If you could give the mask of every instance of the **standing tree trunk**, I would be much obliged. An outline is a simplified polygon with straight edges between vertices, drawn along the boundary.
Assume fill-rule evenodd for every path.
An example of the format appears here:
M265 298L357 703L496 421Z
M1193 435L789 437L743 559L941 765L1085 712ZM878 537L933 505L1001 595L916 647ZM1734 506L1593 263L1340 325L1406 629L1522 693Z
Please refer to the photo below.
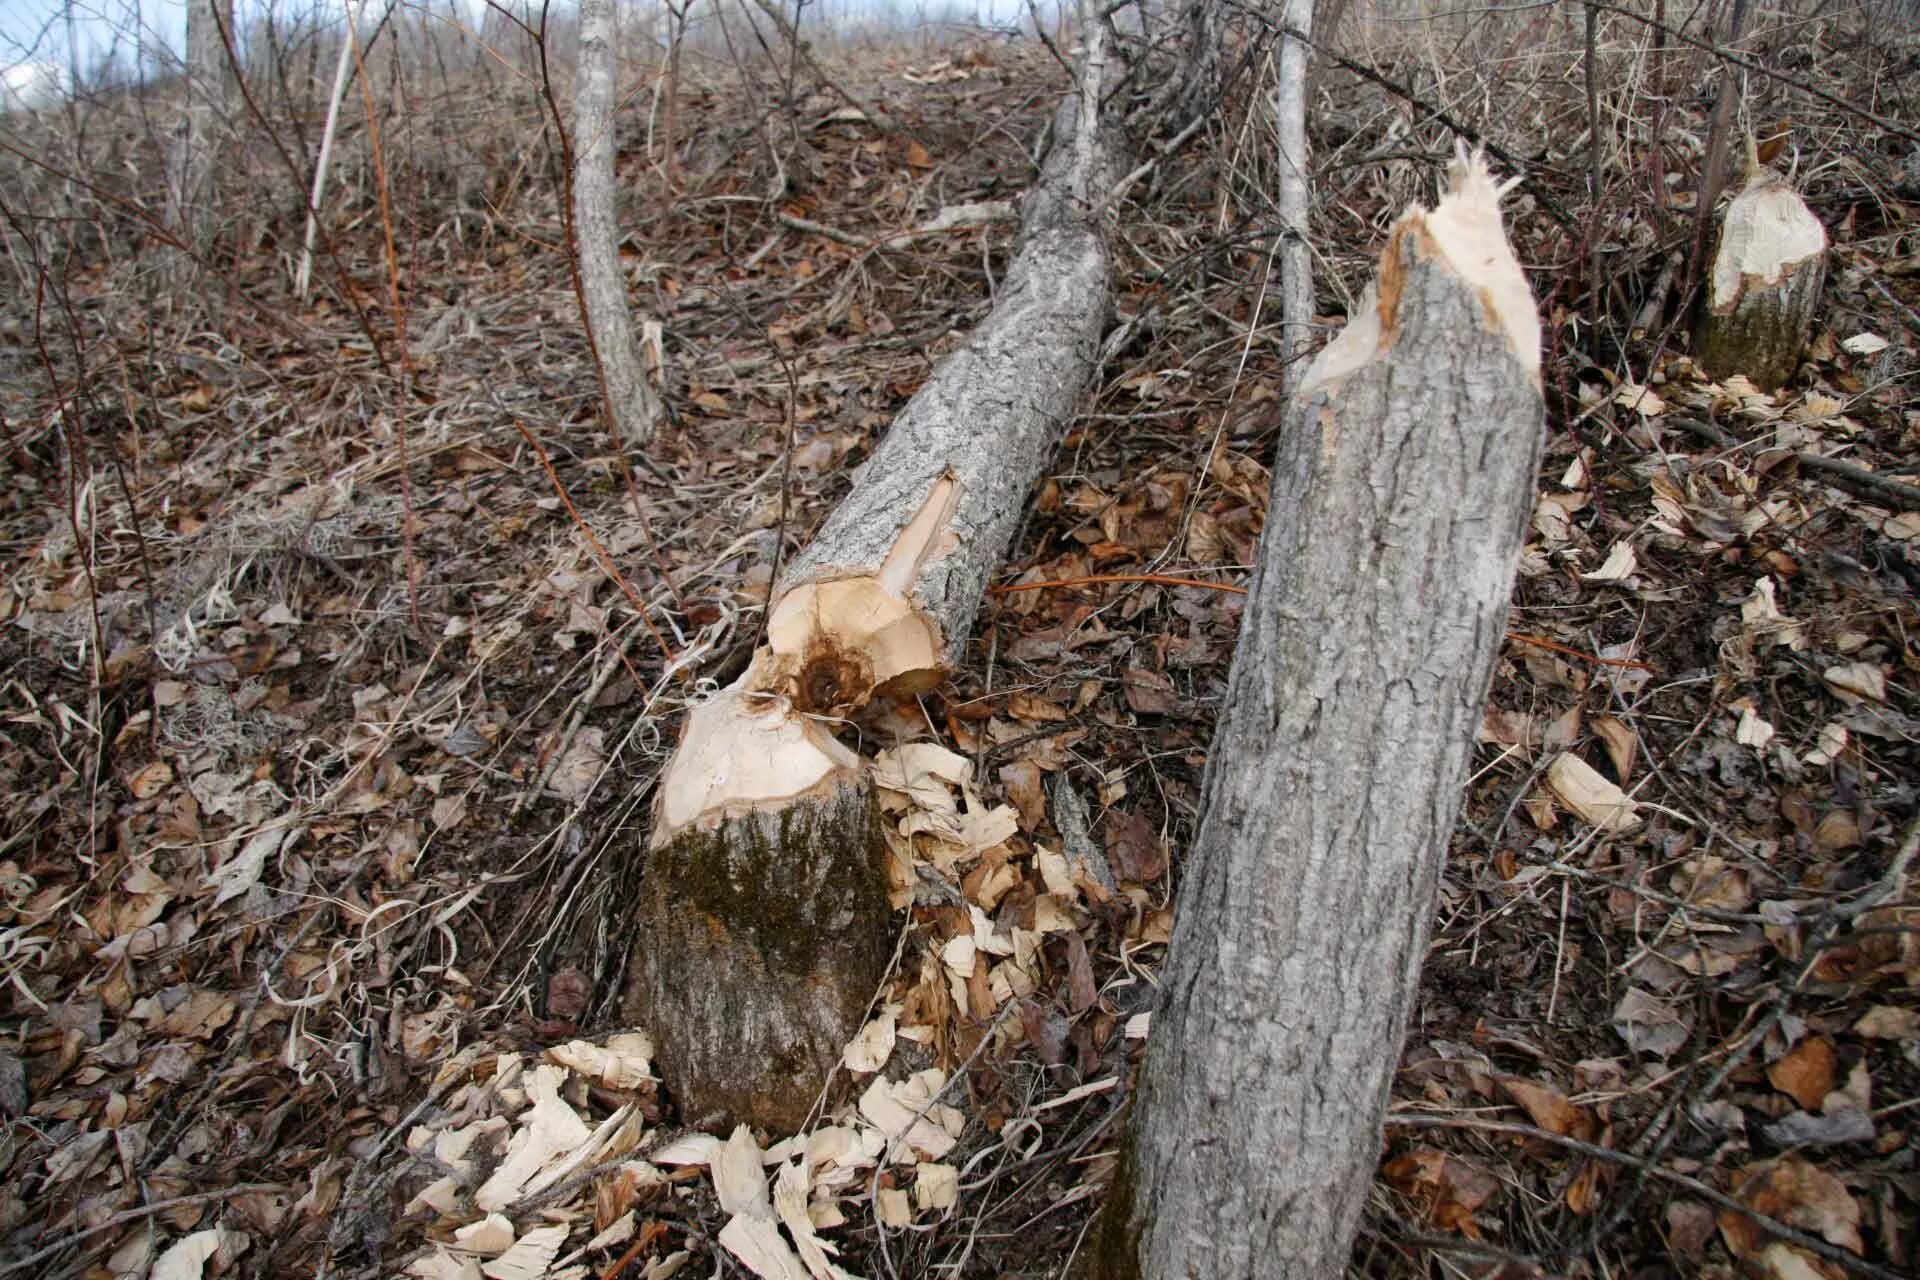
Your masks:
M1304 366L1299 361L1311 349L1314 294L1309 236L1310 186L1310 150L1306 125L1310 59L1316 7L1314 0L1285 0L1274 100L1278 148L1277 206L1284 238L1278 258L1281 272L1283 336L1281 349L1285 364L1284 386L1290 390L1298 386Z
M641 448L651 440L659 415L659 403L649 384L634 332L618 250L620 233L615 211L616 25L613 0L581 0L574 122L573 228L589 347L594 358L610 425L618 441L626 448Z
M171 272L173 292L183 301L190 296L201 266L212 254L217 224L217 182L221 136L229 111L233 72L227 46L234 32L232 0L189 0L186 15L186 100L183 114L175 127L168 158L167 217L190 252L174 256Z
M933 688L962 654L990 573L1002 560L1028 496L1095 366L1110 304L1109 194L1124 171L1124 155L1100 113L1105 28L1090 23L1079 94L1055 113L1052 145L1023 211L1021 241L992 312L963 346L948 356L899 415L847 496L776 584L763 643L740 681L690 712L682 741L660 780L626 1012L655 1033L663 1077L690 1120L717 1112L784 1131L802 1124L882 978L890 940L883 836L864 764L831 730L879 698Z
M1341 1275L1379 1148L1380 1122L1425 949L1432 899L1505 619L1543 428L1537 312L1499 223L1498 191L1480 159L1462 159L1438 208L1404 214L1390 237L1370 303L1310 365L1288 410L1256 572L1204 791L1204 816L1180 896L1162 1009L1156 1015L1107 1209L1092 1245L1092 1274L1104 1277L1324 1277Z
M1824 279L1828 239L1821 221L1783 178L1755 163L1743 191L1727 206L1696 331L1695 352L1702 367L1716 379L1744 373L1761 390L1773 391L1794 376L1804 353Z

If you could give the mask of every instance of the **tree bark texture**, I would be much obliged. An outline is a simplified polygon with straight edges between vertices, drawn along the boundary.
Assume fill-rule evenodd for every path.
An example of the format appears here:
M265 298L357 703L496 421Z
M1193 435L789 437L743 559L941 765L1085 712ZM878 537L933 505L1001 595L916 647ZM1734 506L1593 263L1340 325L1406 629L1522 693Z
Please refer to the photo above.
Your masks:
M186 106L175 127L168 154L168 219L192 253L175 257L172 286L184 300L213 248L217 224L217 175L221 136L229 110L233 76L226 44L233 32L233 0L189 0L186 15Z
M573 132L574 170L572 185L574 236L588 336L611 425L623 446L639 449L651 440L659 415L659 403L648 382L635 332L618 251L620 233L616 213L615 184L616 24L613 0L580 0Z
M1380 1124L1425 949L1432 900L1505 619L1542 437L1538 314L1499 224L1498 192L1478 158L1455 165L1453 188L1436 210L1403 215L1384 250L1375 296L1309 369L1287 415L1257 567L1204 790L1204 816L1180 894L1161 1011L1156 1013L1107 1210L1090 1245L1094 1276L1325 1278L1341 1274L1379 1149Z
M1124 154L1094 114L1089 129L1072 97L1054 115L1052 144L1023 210L1020 245L987 320L921 386L856 476L852 490L775 584L765 639L740 681L694 709L659 787L625 1009L655 1035L663 1078L689 1118L719 1113L787 1132L799 1127L839 1061L883 975L892 937L885 878L887 854L865 765L831 730L879 698L932 688L961 657L990 573L1003 559L1025 503L1095 367L1110 306L1109 218L1104 199L1124 171Z
M1794 376L1804 351L1824 282L1827 236L1818 218L1779 176L1762 169L1727 207L1696 335L1695 352L1702 367L1716 379L1741 373L1762 390L1774 390Z
M1286 0L1274 95L1278 159L1277 206L1284 237L1278 257L1281 275L1283 335L1282 353L1287 362L1284 383L1289 390L1297 386L1305 367L1303 357L1312 348L1314 299L1309 232L1310 192L1310 149L1305 117L1315 5L1314 0Z

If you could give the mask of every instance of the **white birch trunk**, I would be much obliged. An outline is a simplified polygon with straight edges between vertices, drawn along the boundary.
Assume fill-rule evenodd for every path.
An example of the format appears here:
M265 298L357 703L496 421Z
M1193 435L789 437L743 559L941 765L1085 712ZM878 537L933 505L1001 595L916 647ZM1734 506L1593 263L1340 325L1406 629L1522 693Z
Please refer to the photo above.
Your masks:
M233 0L188 0L186 17L186 104L181 118L175 127L168 158L168 221L191 251L191 256L176 255L171 283L183 301L213 249L218 218L216 177L223 128L228 114L233 78L223 30L231 37L233 30Z
M635 333L618 252L620 232L616 217L615 182L616 27L614 0L581 0L574 119L573 221L587 332L612 429L624 447L639 449L651 440L659 415L659 403L648 381Z
M1180 893L1161 1010L1156 1013L1108 1206L1089 1248L1095 1277L1321 1278L1341 1275L1379 1150L1380 1125L1423 958L1434 891L1505 619L1540 449L1539 324L1527 284L1500 228L1497 190L1478 159L1456 165L1452 189L1436 210L1404 215L1383 252L1376 294L1308 369L1287 415L1256 572L1203 795L1204 815Z
M1002 561L1024 505L1095 367L1110 306L1111 265L1105 197L1124 170L1122 153L1096 115L1090 137L1072 99L1055 114L1053 144L1023 211L1021 241L992 312L963 346L948 356L896 419L847 496L776 584L765 642L737 684L690 712L682 741L660 780L627 1003L628 1016L654 1032L664 1078L689 1119L721 1113L779 1130L797 1128L831 1073L882 976L891 941L883 840L863 762L832 735L833 724L882 697L933 688L962 654L990 572Z

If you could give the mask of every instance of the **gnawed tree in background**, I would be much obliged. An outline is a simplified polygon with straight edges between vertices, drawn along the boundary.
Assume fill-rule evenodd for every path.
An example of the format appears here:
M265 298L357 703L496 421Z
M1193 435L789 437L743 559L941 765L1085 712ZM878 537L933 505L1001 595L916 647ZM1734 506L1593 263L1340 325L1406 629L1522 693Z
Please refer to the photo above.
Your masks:
M234 75L227 45L234 32L232 0L189 0L186 13L186 52L185 103L170 144L167 171L167 223L190 250L190 255L176 254L171 266L172 286L183 300L212 251L217 225L217 181L223 127L227 118Z
M627 1001L628 1015L656 1034L662 1073L689 1119L717 1112L785 1131L802 1123L880 982L891 943L883 835L863 761L834 737L834 727L880 698L933 688L961 657L990 573L1001 563L1026 501L1095 367L1110 306L1109 196L1124 172L1124 151L1099 106L1107 72L1102 26L1090 23L1079 91L1056 111L1050 148L1023 212L1019 247L988 318L935 372L900 413L845 498L775 586L764 641L739 681L690 713L682 741L660 780Z
M620 237L615 200L617 29L613 0L580 0L573 137L572 215L583 315L611 427L624 448L638 448L651 440L659 414L659 403L648 382L634 332L618 250Z
M1434 892L1504 624L1541 444L1540 325L1526 282L1501 229L1496 186L1479 159L1459 161L1439 207L1403 215L1384 250L1374 294L1308 369L1287 413L1260 553L1202 799L1204 814L1180 897L1164 986L1107 1209L1091 1245L1092 1274L1104 1277L1321 1277L1340 1275L1377 1157L1382 1118L1425 948Z
M1828 240L1822 223L1786 181L1774 172L1757 168L1724 216L1696 334L1695 353L1702 367L1715 378L1742 374L1763 390L1773 390L1792 377L1804 352L1824 278Z

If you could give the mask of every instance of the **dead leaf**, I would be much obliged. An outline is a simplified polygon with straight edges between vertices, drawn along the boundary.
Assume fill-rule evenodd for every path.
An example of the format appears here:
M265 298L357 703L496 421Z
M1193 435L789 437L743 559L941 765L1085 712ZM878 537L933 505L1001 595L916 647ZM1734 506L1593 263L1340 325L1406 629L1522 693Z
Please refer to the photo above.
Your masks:
M1639 987L1630 987L1614 1010L1612 1024L1617 1034L1634 1051L1665 1059L1685 1044L1690 1034L1690 1022L1681 1012Z
M1109 812L1105 826L1106 836L1106 849L1115 873L1122 879L1148 885L1156 881L1167 871L1167 851L1151 825L1140 814L1130 811L1114 810Z
M155 761L142 768L129 780L128 789L136 799L147 799L171 782L174 776L171 766L164 761Z
M1525 1110L1534 1124L1541 1129L1559 1135L1585 1138L1592 1128L1591 1118L1579 1107L1570 1102L1562 1092L1548 1085L1516 1078L1502 1078L1499 1082L1501 1089Z
M249 1240L244 1234L223 1228L213 1228L195 1232L174 1243L155 1261L148 1280L202 1280L207 1263L219 1256L223 1264L229 1264L248 1248Z
M1629 542L1623 540L1614 544L1601 567L1591 572L1578 575L1584 581L1604 583L1611 582L1624 582L1635 574L1638 567L1637 558Z
M1635 829L1640 821L1634 804L1619 787L1602 776L1580 757L1569 751L1557 757L1547 769L1547 783L1557 799L1583 821L1603 831L1620 834Z
M1884 701L1886 694L1886 668L1882 664L1867 662L1856 662L1829 667L1822 675L1826 683L1837 691L1876 701Z
M1028 832L1038 831L1045 820L1046 808L1041 769L1032 758L1023 758L1000 767L998 775L1008 798L1019 812L1021 829Z
M1421 1207L1431 1225L1477 1240L1482 1235L1472 1215L1498 1191L1499 1179L1461 1158L1433 1148L1422 1147L1382 1165L1381 1172L1390 1185Z
M1008 700L1008 711L1015 719L1028 723L1044 723L1066 721L1070 714L1065 707L1056 702L1023 692L1016 691L1010 694Z
M1804 1038L1785 1055L1765 1068L1768 1079L1775 1089L1793 1098L1804 1110L1816 1110L1835 1085L1837 1058L1832 1042L1822 1035L1811 1035Z
M1740 1171L1735 1196L1747 1208L1817 1235L1857 1255L1862 1253L1859 1206L1838 1178L1797 1156L1791 1155L1750 1165ZM1717 1215L1722 1237L1735 1259L1753 1258L1771 1239L1745 1215L1725 1210Z
M1911 1040L1920 1038L1920 1010L1895 1006L1882 1005L1872 1007L1851 1028L1856 1034L1872 1039Z
M1138 714L1176 714L1180 702L1174 693L1172 682L1163 674L1142 668L1127 668L1123 674L1122 680L1125 697L1129 708Z
M1623 785L1631 780L1639 745L1638 735L1621 721L1611 716L1602 715L1593 717L1589 724L1606 750L1616 778Z

